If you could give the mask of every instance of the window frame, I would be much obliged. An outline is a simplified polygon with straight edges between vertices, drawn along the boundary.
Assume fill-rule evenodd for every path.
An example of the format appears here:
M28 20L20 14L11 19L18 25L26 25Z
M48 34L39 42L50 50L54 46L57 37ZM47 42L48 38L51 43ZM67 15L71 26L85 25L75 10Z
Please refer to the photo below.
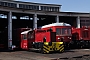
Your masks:
M23 40L27 40L27 34L22 34L22 38Z

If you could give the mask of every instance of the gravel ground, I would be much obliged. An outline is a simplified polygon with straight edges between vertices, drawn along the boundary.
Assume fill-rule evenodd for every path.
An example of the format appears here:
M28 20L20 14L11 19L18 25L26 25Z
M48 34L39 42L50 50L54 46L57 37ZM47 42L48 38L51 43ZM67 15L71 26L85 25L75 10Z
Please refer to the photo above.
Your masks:
M63 53L59 53L47 54L42 54L34 52L22 51L8 52L0 52L0 60L48 60L61 58L66 58L66 57L70 58L78 56L89 55L90 55L90 49L76 49L72 50L68 50ZM60 60L61 60L62 59L60 59Z

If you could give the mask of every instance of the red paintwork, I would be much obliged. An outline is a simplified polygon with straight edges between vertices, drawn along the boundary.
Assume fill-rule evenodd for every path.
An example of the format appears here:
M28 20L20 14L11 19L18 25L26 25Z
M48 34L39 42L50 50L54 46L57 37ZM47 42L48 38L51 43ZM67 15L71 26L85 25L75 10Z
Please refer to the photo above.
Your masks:
M28 50L28 40L21 40L21 48L24 49Z
M46 42L50 42L50 32L39 32L35 31L35 42L43 42L43 37L45 36L47 38Z
M13 39L13 44L15 44L17 48L20 48L21 42L21 37L22 39L21 34L21 32L28 30L30 30L30 28L19 28L15 30L14 29L14 34L15 32ZM22 40L22 42L23 42L23 41ZM22 46L21 45L21 47L22 47Z
M59 35L56 35L56 41L60 42L61 41L57 39L60 38L64 37L64 41L63 39L64 42L68 42L72 41L71 37L72 39L72 34L70 34L64 35L66 34L62 35L63 34ZM52 28L53 32L56 32L56 28L68 28L72 29L72 27L70 26L50 26L52 27L42 28L42 30L47 30L51 28Z
M49 32L41 32L39 31L44 31L46 30L36 29L38 30L33 30L34 33L32 34L34 37L35 38L28 39L29 33L29 32L25 35L27 35L27 40L21 39L21 44L21 48L24 49L32 48L31 43L34 42L44 42L43 39L45 36L46 38L46 42L51 42L51 33ZM21 38L22 38L23 33L22 35L21 33ZM29 43L29 44L28 45L28 43ZM26 44L26 45L25 46L25 44ZM25 47L26 46L28 47Z
M73 28L72 31L73 36L74 35L74 33L76 37L77 35L76 40L82 40L80 39L86 40L90 40L90 27L86 28L87 27L84 27L80 28ZM85 34L82 32L87 32L87 34ZM85 35L86 36L87 35L87 37L82 37ZM75 34L76 32L78 34Z

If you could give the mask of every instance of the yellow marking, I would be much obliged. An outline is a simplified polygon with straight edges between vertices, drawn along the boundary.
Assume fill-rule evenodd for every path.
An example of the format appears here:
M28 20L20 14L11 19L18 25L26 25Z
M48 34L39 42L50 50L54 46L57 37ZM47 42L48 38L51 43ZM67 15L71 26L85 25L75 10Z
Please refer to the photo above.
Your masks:
M49 45L49 43L48 42L44 42L44 45Z
M59 50L59 48L60 44L56 43L56 49Z
M62 46L63 42L52 42L52 44L53 45L49 46L49 42L44 42L44 45L47 45L42 47L46 49L42 49L46 52L49 53L51 51L58 51L63 52L64 50L64 46L63 44ZM59 48L59 46L60 46L60 47ZM51 50L50 51L50 49L51 49Z
M63 42L56 42L59 44L63 44Z
M45 46L43 46L44 48L50 51L50 48L48 48Z
M59 47L61 48L60 49L65 46L63 45Z
M61 44L59 44L59 42L56 42L56 48L57 48L57 50L58 50L64 46L64 45L60 46ZM60 47L59 46L60 46Z
M64 43L62 42L56 42L60 45Z
M44 49L42 50L44 51L48 53L50 52Z
M60 52L65 49L64 48L64 46L61 50L60 48Z
M64 52L64 48L63 50L60 52Z

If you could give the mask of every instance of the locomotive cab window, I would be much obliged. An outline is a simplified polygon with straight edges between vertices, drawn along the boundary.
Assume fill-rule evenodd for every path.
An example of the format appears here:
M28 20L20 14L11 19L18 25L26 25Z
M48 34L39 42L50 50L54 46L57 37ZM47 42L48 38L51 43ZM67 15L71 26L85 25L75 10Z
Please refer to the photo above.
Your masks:
M71 28L62 28L62 34L71 34Z
M28 39L34 39L34 32L29 32L28 35Z
M67 34L65 35L70 34L71 34L71 28L56 28L56 35L62 35Z
M27 39L27 35L25 34L23 34L22 37L22 39L26 40Z
M61 35L61 29L60 28L56 28L56 35Z
M83 31L82 34L83 39L84 38L88 38L89 36L88 31Z

